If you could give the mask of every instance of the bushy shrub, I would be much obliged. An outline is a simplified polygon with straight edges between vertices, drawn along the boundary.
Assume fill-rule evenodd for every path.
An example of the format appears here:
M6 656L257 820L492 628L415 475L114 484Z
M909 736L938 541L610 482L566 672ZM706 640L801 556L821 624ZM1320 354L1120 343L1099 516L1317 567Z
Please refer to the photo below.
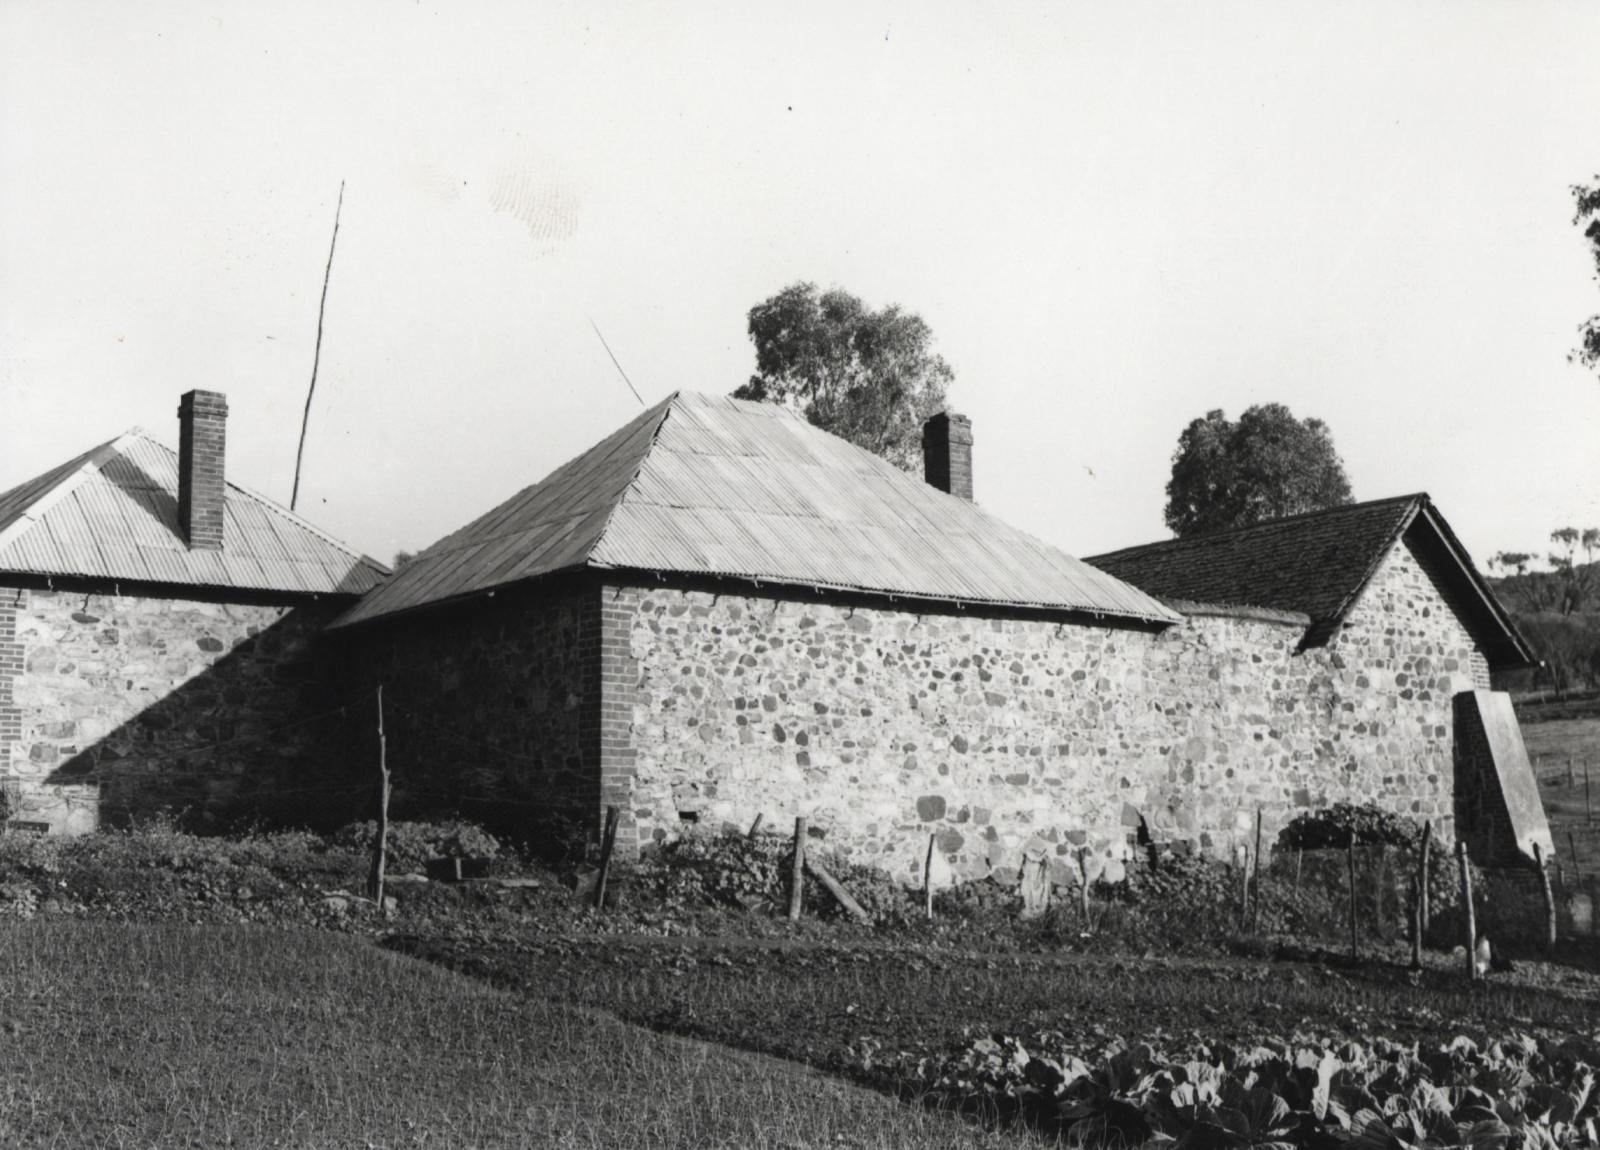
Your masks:
M752 909L785 901L792 856L792 842L778 835L758 835L752 838L733 832L713 834L690 833L668 843L641 860L633 873L643 886L670 907L740 906Z
M733 907L774 912L787 908L793 855L793 839L782 835L758 835L753 838L737 831L687 834L643 858L632 873L645 892L669 908L689 910L712 907ZM874 921L883 924L904 923L914 918L917 899L882 871L852 863L813 840L807 849L848 891ZM822 884L809 875L802 892L805 914L830 920L847 914Z
M1143 854L1127 861L1125 882L1103 888L1106 896L1120 902L1138 905L1148 905L1166 902L1190 902L1215 907L1237 898L1238 880L1233 867L1200 855L1171 853L1159 858L1153 863Z
M1350 845L1385 845L1411 848L1419 842L1424 828L1421 822L1390 811L1374 803L1356 804L1338 803L1329 807L1299 814L1278 834L1276 846L1280 850L1312 850L1343 849Z
M445 820L434 822L393 821L388 826L386 865L392 873L421 872L428 859L445 857L478 858L502 858L506 852L503 843L476 824L460 820ZM377 831L377 825L373 820L349 825L331 835L330 843L345 849L362 853L370 853Z

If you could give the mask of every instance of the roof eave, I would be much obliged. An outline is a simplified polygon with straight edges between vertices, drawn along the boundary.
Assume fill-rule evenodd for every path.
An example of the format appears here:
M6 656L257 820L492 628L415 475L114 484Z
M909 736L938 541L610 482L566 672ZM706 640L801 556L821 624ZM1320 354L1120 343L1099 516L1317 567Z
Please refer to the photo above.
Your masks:
M1512 658L1503 658L1497 663L1491 658L1491 669L1511 670L1536 666L1539 662L1516 626L1514 620L1501 604L1446 521L1425 498L1420 510L1423 518L1434 530L1466 576L1478 599L1503 633L1505 643L1513 654ZM1492 657L1486 650L1486 658Z
M327 630L343 630L410 617L439 608L457 606L479 598L488 599L498 591L520 587L553 577L579 571L616 575L636 575L640 580L680 579L728 579L760 588L766 586L863 596L892 603L948 604L959 610L971 608L1034 613L1067 614L1158 626L1171 626L1183 622L1183 615L1152 599L1155 611L1144 613L1103 606L968 598L811 580L803 581L749 574L709 572L658 571L612 564L593 558L586 563L539 574L437 600L357 618L342 616L329 623Z

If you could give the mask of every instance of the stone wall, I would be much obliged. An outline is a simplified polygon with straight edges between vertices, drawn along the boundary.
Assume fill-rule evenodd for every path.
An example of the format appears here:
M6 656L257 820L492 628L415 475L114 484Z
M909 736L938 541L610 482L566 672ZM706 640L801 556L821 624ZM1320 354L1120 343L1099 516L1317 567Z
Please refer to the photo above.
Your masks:
M160 810L177 813L204 824L289 789L316 785L321 724L308 721L325 701L315 680L310 641L335 607L246 606L185 599L4 588L0 613L0 773L16 822L74 834Z
M326 637L328 655L350 698L371 709L370 695L381 683L396 808L401 814L457 809L505 833L524 834L547 829L550 815L592 825L601 807L597 739L601 703L598 599L592 582L567 584L544 583L471 601L466 605L334 631ZM375 765L377 753L373 723L358 725L344 747L347 760Z
M678 834L685 819L745 826L759 813L774 826L806 813L838 848L916 882L930 832L949 874L967 879L1010 868L1026 853L1051 857L1063 882L1077 847L1086 845L1114 873L1141 818L1154 835L1224 854L1248 833L1259 805L1271 832L1296 811L1339 801L1377 801L1399 812L1432 818L1447 840L1452 836L1452 694L1473 685L1473 644L1414 553L1401 545L1385 560L1341 631L1324 647L1298 651L1304 627L1243 614L1197 614L1163 632L1029 618L1002 618L643 586L604 588L608 625L627 640L634 775L631 808L642 840Z

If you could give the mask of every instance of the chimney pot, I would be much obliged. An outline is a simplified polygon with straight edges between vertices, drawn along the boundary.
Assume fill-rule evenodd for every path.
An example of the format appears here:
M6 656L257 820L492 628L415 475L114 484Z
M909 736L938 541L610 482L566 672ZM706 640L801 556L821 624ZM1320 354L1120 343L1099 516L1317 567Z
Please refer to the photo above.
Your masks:
M923 426L923 448L925 479L928 484L969 501L973 499L972 454L973 436L969 417L944 410L930 418Z
M193 389L181 397L178 412L180 424L178 480L178 512L179 526L189 549L219 551L223 549L225 427L227 404L224 394Z

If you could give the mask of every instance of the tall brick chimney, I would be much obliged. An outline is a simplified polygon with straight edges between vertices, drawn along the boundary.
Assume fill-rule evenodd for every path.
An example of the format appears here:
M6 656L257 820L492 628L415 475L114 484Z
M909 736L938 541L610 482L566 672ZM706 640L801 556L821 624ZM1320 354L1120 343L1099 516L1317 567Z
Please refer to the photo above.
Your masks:
M222 393L193 390L181 396L178 412L180 423L178 477L178 511L179 527L190 549L220 551L223 547L224 474L226 399Z
M973 497L972 452L973 436L969 417L944 410L930 418L923 426L923 446L925 481L936 488L970 501Z

